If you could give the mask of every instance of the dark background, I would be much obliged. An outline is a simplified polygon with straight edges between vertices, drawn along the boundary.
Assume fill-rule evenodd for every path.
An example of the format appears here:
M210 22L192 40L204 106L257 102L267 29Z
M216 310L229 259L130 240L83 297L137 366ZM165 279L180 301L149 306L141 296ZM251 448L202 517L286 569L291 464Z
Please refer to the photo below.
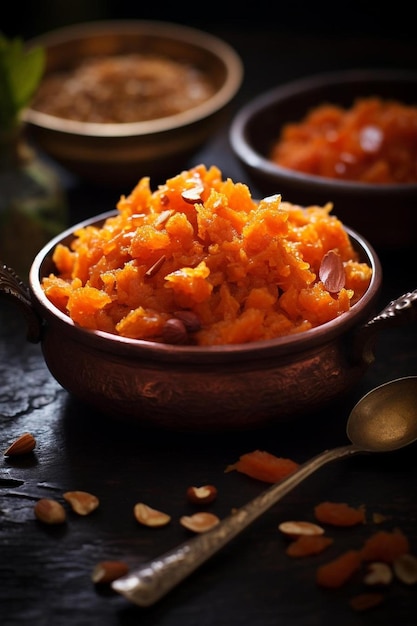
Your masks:
M223 2L167 2L147 3L124 0L73 0L66 2L55 0L39 0L35 2L20 2L17 9L10 5L7 14L1 16L0 29L8 36L18 36L29 38L54 28L82 21L109 19L154 19L187 24L207 30L232 29L260 29L269 34L272 38L280 33L303 33L333 37L339 34L378 36L415 39L415 21L412 10L412 4L403 2L388 3L370 2L338 2L322 1L314 2L274 1L260 0L247 3Z

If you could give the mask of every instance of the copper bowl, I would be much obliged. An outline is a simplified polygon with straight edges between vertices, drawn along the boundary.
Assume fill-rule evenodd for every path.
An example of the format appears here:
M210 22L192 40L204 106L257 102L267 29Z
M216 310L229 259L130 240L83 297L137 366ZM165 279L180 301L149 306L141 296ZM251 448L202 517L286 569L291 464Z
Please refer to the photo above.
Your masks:
M12 269L4 266L0 270L0 295L6 295L21 307L28 325L28 340L41 343L46 365L57 381L74 396L103 413L134 422L139 425L186 431L242 430L288 420L324 406L357 383L374 358L372 345L382 329L404 323L416 318L417 291L404 295L375 316L382 280L381 264L373 248L357 232L347 229L360 258L373 268L373 276L368 290L349 312L323 325L293 336L244 344L207 347L170 345L149 341L128 339L103 332L86 330L77 326L48 300L41 287L41 279L55 269L51 255L58 243L70 244L75 229L92 224L100 226L114 211L85 221L57 236L37 254L31 268L28 287L23 283Z
M143 170L158 183L178 169L178 163L190 157L228 118L229 106L239 89L243 78L243 64L235 50L226 42L206 32L174 23L142 20L114 20L77 24L47 32L27 42L28 47L43 46L47 59L45 77L51 73L77 67L81 61L99 56L134 53L157 55L198 68L214 86L214 93L209 99L187 110L162 118L126 123L95 123L71 120L47 114L29 106L23 113L29 135L36 145L71 172L90 182L106 186L133 186Z
M405 70L386 70L360 69L314 75L281 85L255 97L244 105L233 119L230 130L230 138L232 149L247 173L250 180L262 196L280 193L285 201L303 205L334 203L333 213L346 225L358 231L378 250L393 250L414 246L417 226L417 183L385 184L356 182L309 174L282 167L268 159L272 145L278 138L281 128L288 123L300 121L312 109L327 102L349 108L357 98L374 96L415 106L417 102L417 73Z

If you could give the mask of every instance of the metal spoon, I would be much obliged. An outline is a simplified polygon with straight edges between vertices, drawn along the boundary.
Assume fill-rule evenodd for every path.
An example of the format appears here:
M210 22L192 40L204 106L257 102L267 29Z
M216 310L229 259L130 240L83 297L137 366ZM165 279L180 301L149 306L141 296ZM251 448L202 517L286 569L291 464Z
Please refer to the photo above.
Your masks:
M365 395L355 406L349 416L346 432L351 444L324 451L302 465L291 475L275 484L215 526L212 530L197 536L155 559L142 565L130 573L112 582L112 588L139 606L150 606L160 599L275 504L286 494L303 480L322 466L332 461L360 453L393 451L406 446L417 440L417 375L393 380L374 389Z

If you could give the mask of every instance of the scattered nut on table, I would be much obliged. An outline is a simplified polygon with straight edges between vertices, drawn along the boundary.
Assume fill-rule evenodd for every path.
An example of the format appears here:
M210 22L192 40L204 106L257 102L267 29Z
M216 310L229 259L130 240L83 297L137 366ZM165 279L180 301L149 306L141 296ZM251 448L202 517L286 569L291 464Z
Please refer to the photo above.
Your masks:
M68 491L63 494L63 498L70 504L74 512L80 515L87 515L96 509L99 505L99 499L94 495L88 492L84 491L77 490L75 491Z
M202 533L208 531L220 522L218 516L208 512L200 512L194 514L190 516L182 516L180 519L180 524L189 530L196 533Z
M137 521L142 524L146 526L153 527L159 527L167 525L171 520L171 516L161 511L155 509L141 502L135 504L134 509L134 515Z
M66 520L66 512L63 506L57 501L52 499L46 498L42 498L37 501L34 507L34 512L37 519L42 522L51 525L64 523Z
M33 435L29 432L25 432L16 439L4 452L4 456L16 456L26 454L32 452L36 445L36 441Z
M188 487L186 494L189 502L196 504L206 504L211 502L215 500L217 496L217 488L212 485L205 485L200 487L192 486Z

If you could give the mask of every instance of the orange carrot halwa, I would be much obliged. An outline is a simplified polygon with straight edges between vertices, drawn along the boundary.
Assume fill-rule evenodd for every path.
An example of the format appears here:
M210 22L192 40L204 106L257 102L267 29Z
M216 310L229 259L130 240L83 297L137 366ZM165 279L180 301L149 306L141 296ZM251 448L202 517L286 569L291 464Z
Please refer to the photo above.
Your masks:
M99 226L91 225L77 229L69 247L58 243L52 256L57 271L43 279L42 286L48 299L78 325L131 338L159 341L183 342L205 345L244 343L303 332L346 313L368 288L372 271L368 265L359 261L344 227L338 218L331 214L332 206L304 208L282 201L279 194L255 202L247 185L223 178L219 168L200 165L169 179L152 192L149 177L143 177L129 195L120 197L116 213ZM342 261L343 285L336 293L319 278L321 260L330 250ZM179 340L181 326L190 330L186 340ZM168 324L174 319L178 323L176 327Z
M350 108L344 108L335 104L324 103L310 110L301 121L286 124L271 149L270 158L278 165L295 170L324 177L369 183L417 183L417 106L408 105L394 100L386 100L376 97L356 99Z

